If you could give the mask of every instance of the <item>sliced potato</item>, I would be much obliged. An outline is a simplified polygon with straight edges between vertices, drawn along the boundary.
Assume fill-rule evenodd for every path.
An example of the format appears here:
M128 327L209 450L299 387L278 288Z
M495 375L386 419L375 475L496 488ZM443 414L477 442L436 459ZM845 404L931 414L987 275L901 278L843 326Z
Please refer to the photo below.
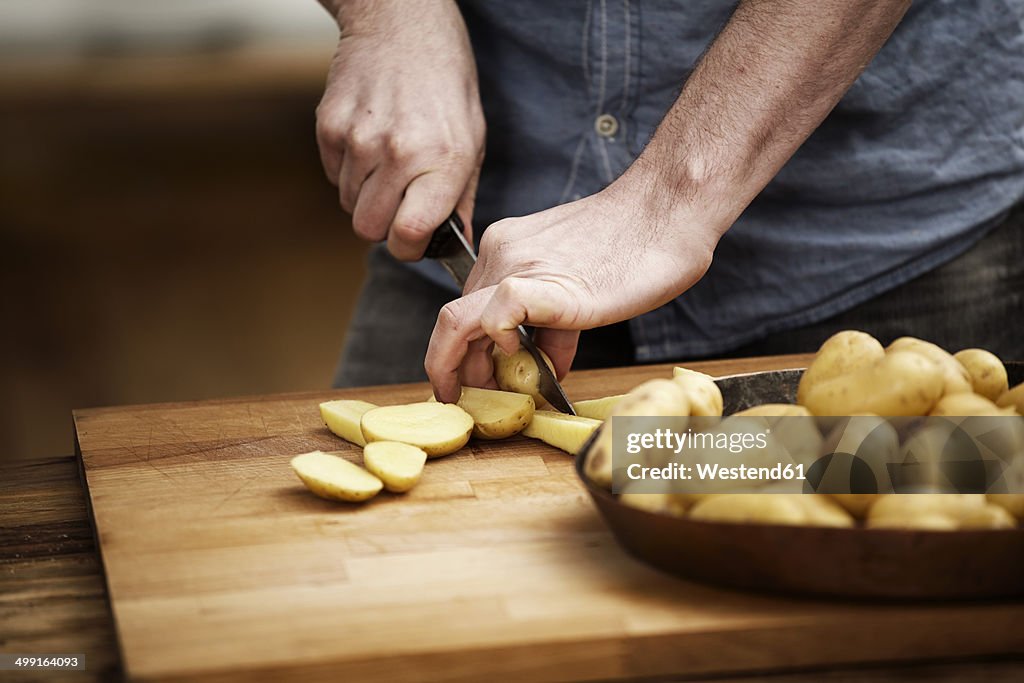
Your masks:
M432 402L423 402L404 405L379 407L366 412L361 418L361 429L368 443L378 441L396 441L416 446L425 451L428 457L437 457L450 454L462 448L468 441L474 426L473 418L464 410L457 405Z
M846 330L835 334L824 342L810 365L801 376L797 396L797 402L802 405L806 405L806 398L809 391L818 384L842 375L854 372L873 365L885 355L884 348L875 338L864 332L853 330Z
M375 496L383 486L382 481L369 472L341 457L319 451L315 451L296 456L291 461L292 468L310 491L325 499L349 502L362 502Z
M908 351L920 354L938 364L942 371L944 382L942 396L973 391L971 377L965 367L948 352L937 345L914 337L902 337L893 341L886 349L887 353L898 351Z
M617 395L580 401L573 403L573 407L577 415L583 417L600 420L604 420L609 417L616 404L624 398L626 394Z
M584 417L565 414L554 411L542 410L536 410L530 423L521 433L525 436L536 439L574 455L578 453L588 439L602 425L601 421Z
M533 398L526 394L468 387L464 387L457 405L469 413L474 422L473 436L485 439L503 439L520 432L530 423L536 408Z
M323 420L330 431L336 435L356 445L365 446L366 442L361 430L360 423L362 415L377 406L369 402L358 400L334 400L325 402L319 404L320 413Z
M723 398L719 388L711 376L682 367L675 367L673 371L673 380L683 388L689 403L689 414L695 416L721 416L723 411Z
M413 488L418 482L422 474L427 457L426 452L415 446L399 442L377 441L367 444L363 451L364 463L367 470L380 479L387 490L393 492L405 492Z
M954 358L962 365L969 375L974 392L992 401L996 401L1008 388L1007 372L1001 360L994 354L983 349L972 348L962 350L954 354Z
M546 405L546 401L540 394L540 371L532 356L525 349L521 348L512 355L507 355L499 347L495 346L492 353L494 365L494 378L500 389L504 391L526 394L531 396L534 400L536 408ZM541 355L553 373L554 368L550 359L541 349Z

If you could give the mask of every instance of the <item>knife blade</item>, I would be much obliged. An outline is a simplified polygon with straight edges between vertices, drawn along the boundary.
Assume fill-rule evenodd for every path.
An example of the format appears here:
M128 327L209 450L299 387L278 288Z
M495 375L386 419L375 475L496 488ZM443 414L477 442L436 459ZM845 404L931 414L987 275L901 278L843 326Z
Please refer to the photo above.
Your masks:
M464 225L457 213L453 212L445 222L435 230L423 256L439 261L460 287L464 287L469 274L476 261L476 255L464 236ZM572 415L576 414L563 389L555 376L541 355L540 351L524 327L519 324L517 331L521 345L530 355L538 366L540 378L539 392L553 408L563 413Z

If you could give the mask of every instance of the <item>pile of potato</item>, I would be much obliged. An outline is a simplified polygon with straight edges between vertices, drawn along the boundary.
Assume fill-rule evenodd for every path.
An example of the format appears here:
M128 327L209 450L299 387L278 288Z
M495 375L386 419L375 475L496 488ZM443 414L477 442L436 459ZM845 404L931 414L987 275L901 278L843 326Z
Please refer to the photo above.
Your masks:
M830 433L799 435L815 455L836 451L856 452L866 438L874 439L870 447L900 449L898 433L873 428L884 421L880 416L1018 416L1024 413L1024 384L1009 388L1005 367L996 356L982 349L966 349L954 355L929 342L909 337L899 338L886 348L867 333L844 330L826 341L800 379L796 404L766 404L736 413L733 417L770 418L782 416L837 416ZM1024 494L983 495L977 494L850 494L820 495L773 493L684 494L630 492L628 486L619 499L625 504L653 512L710 521L811 525L850 527L861 522L869 528L910 528L936 530L1015 527L1024 516ZM614 403L604 416L722 416L722 398L712 378L678 367L673 378L647 381ZM586 456L585 472L593 483L611 490L613 470L611 428L602 428ZM877 417L858 422L865 433L844 429L841 416ZM1024 449L1024 432L1009 431L1015 453ZM917 433L909 438L928 439L928 433Z
M544 403L539 394L539 371L531 356L524 351L508 356L498 350L495 354L495 377L502 391L465 387L457 404L444 404L429 400L411 404L381 407L360 400L335 400L320 404L321 418L332 433L363 449L363 467L339 455L317 451L293 457L291 464L298 477L315 494L326 499L350 502L364 502L384 490L400 494L411 490L419 481L428 459L449 455L464 447L471 438L486 440L504 439L519 433L542 441L575 455L601 424L596 415L606 412L617 397L582 402L576 405L578 417L536 408Z

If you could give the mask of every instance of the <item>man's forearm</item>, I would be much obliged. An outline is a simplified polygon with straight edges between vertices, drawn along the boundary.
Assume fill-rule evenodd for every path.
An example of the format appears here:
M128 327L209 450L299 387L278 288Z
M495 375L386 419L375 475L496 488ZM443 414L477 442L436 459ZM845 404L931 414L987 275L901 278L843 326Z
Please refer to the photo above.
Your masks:
M911 0L744 0L701 60L632 171L641 175L650 200L670 213L681 207L706 219L719 234L725 231L832 109L891 34L909 6Z

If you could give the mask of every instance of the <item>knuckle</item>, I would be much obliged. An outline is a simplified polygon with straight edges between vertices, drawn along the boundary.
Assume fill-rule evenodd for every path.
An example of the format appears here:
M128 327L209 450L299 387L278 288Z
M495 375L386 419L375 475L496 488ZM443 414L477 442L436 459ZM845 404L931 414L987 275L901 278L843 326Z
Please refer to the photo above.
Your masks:
M369 241L378 242L382 240L383 236L379 227L375 221L368 217L360 216L355 216L352 222L354 233L362 239Z
M396 234L400 238L407 240L419 240L431 234L436 226L432 226L420 216L405 216L397 218L391 228Z
M439 312L437 323L438 328L444 332L457 335L462 328L462 317L460 308L457 300L448 303L443 306Z
M365 154L373 151L377 148L379 137L376 132L364 125L355 125L348 130L345 136L345 141L346 147L356 154Z

